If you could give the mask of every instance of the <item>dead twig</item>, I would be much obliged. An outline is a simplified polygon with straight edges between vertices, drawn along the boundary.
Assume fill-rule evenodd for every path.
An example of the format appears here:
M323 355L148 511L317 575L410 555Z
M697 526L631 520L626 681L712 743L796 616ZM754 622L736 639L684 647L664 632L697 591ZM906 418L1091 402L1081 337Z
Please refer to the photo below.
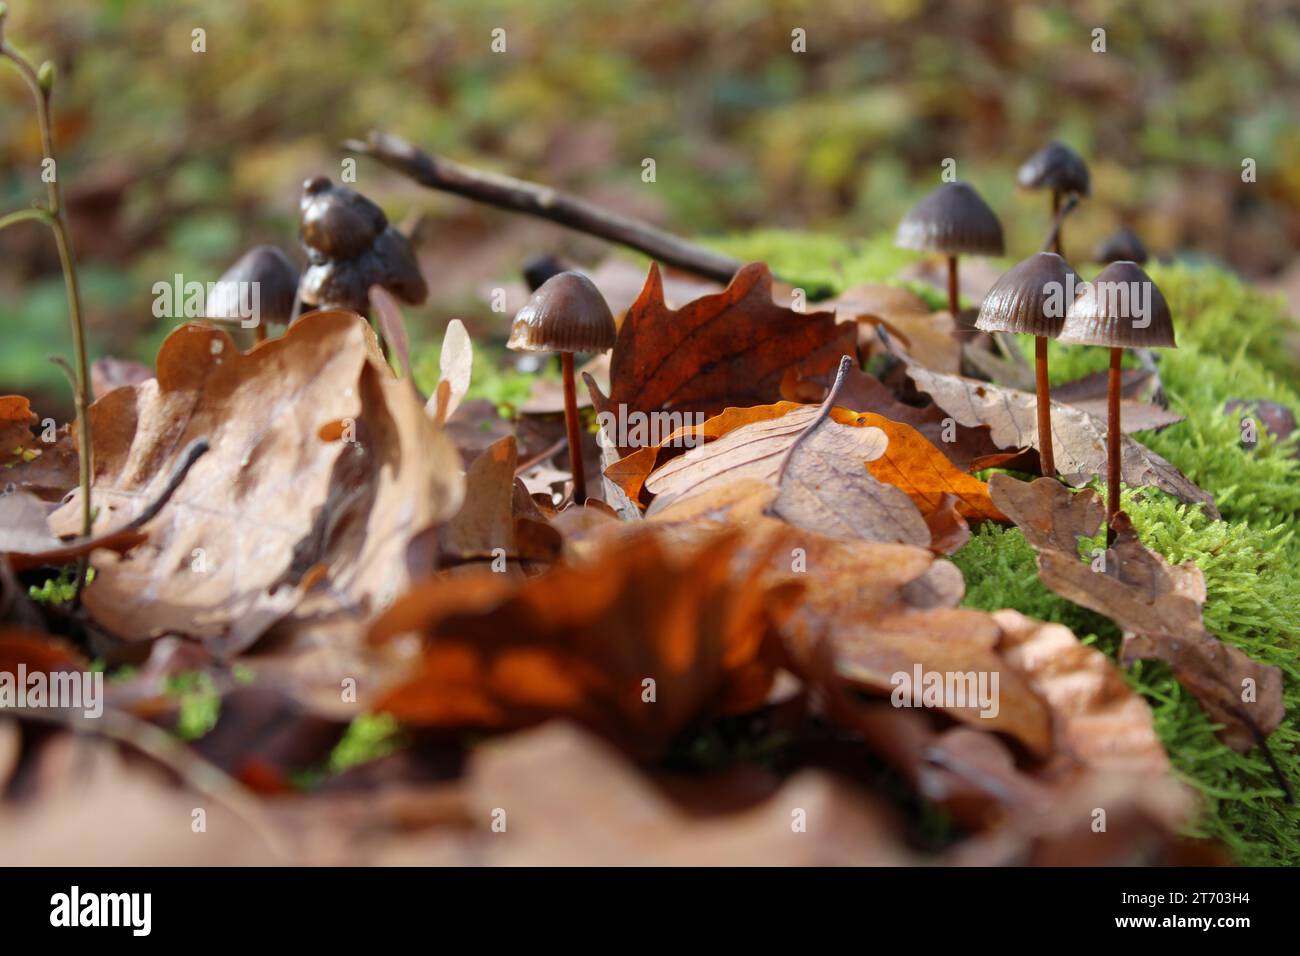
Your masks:
M372 131L365 141L349 140L342 145L345 150L371 156L390 168L428 188L458 195L496 207L539 217L567 227L639 251L664 264L726 284L741 267L742 263L631 217L612 212L587 201L543 185L473 168L423 151L407 141L380 131Z

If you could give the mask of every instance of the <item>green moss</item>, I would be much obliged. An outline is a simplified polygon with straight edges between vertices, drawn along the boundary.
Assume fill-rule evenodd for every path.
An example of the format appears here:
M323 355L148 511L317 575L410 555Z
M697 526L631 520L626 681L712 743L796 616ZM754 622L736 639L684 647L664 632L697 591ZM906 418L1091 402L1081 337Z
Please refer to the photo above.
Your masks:
M164 688L167 694L177 699L179 706L176 729L177 735L186 740L195 740L201 738L214 728L220 716L221 698L209 673L198 671L187 671L169 677Z
M378 759L395 751L401 746L400 726L391 714L381 713L377 714L364 714L354 718L331 753L328 762L329 772L336 773Z

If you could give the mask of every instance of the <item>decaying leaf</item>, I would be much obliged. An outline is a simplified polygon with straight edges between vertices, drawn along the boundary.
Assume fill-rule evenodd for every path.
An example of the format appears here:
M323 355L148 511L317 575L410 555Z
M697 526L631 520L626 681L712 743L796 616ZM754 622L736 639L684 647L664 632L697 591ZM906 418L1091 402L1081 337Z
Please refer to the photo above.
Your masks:
M1280 723L1284 715L1281 670L1252 661L1241 649L1222 643L1204 629L1201 609L1207 595L1201 570L1190 560L1174 567L1141 543L1127 515L1121 512L1113 526L1117 538L1106 552L1104 569L1078 559L1078 537L1096 535L1105 511L1091 490L1073 494L1048 478L1025 484L1006 475L995 475L989 485L994 501L1025 531L1027 539L1039 549L1039 574L1045 585L1065 598L1113 619L1125 633L1124 659L1153 658L1167 662L1179 680L1223 728L1219 736L1230 746L1242 752L1263 741Z
M709 714L744 712L762 705L775 669L771 655L773 601L791 592L789 587L773 590L731 574L730 558L738 543L734 535L721 535L682 556L673 555L651 528L619 541L619 546L578 565L557 565L545 574L520 582L491 573L430 580L413 588L374 623L369 636L374 643L412 632L425 637L425 648L411 678L388 691L378 705L405 722L428 728L501 730L529 725L553 716L568 716L615 740L634 753L656 753L693 720Z
M883 455L888 439L879 428L840 424L814 406L800 406L779 417L744 425L701 447L691 449L652 473L644 485L656 497L647 514L676 501L745 479L759 479L778 487L780 493L772 505L774 512L796 526L845 538L929 545L931 534L921 514L906 494L873 478L865 464Z
M451 319L446 326L441 347L439 363L440 379L438 388L430 399L428 410L435 415L435 420L441 424L453 415L468 391L471 381L473 361L472 343L462 321L458 319Z
M94 495L100 528L116 526L140 513L157 494L177 458L195 438L208 438L213 451L199 460L177 494L146 527L150 544L124 557L96 558L97 576L85 594L85 605L101 627L120 637L139 640L173 632L244 646L300 602L305 583L328 581L334 602L362 614L405 581L404 549L411 536L454 512L463 490L454 450L426 416L410 382L396 379L383 361L369 326L352 312L308 313L282 336L241 354L225 332L192 323L170 334L159 353L156 379L112 391L89 410L95 445ZM50 520L55 530L73 530L81 503L75 495Z
M906 370L918 389L931 395L937 404L963 426L989 425L992 440L1001 448L1037 448L1036 400L1033 394L957 376L934 372L911 363ZM1077 487L1106 472L1106 422L1081 409L1053 401L1052 406L1053 447L1058 470L1067 482ZM1211 518L1220 517L1210 494L1194 484L1166 460L1131 438L1124 437L1121 449L1121 477L1131 487L1155 486L1185 502L1200 504Z
M801 313L776 305L772 300L770 271L763 264L752 264L739 271L724 292L695 299L676 311L664 305L662 278L656 265L651 267L644 289L623 320L611 357L611 389L608 396L593 392L593 401L599 411L622 415L667 410L715 414L728 407L771 403L780 399L780 382L788 369L795 366L809 373L834 368L842 355L854 353L856 334L853 324L837 324L833 312Z

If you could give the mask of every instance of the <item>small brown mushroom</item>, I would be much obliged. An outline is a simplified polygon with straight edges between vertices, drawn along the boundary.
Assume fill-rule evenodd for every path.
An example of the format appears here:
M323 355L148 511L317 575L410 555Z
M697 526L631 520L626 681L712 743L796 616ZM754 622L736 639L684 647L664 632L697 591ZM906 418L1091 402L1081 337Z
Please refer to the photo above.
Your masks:
M1135 262L1119 261L1108 266L1090 283L1086 284L1069 309L1058 340L1067 344L1095 345L1110 348L1108 387L1108 526L1112 526L1119 509L1120 493L1120 445L1122 438L1120 415L1121 361L1124 348L1176 347L1172 318L1167 302L1153 280Z
M1059 216L1062 197L1070 195L1085 197L1090 194L1090 175L1086 164L1081 156L1060 142L1053 141L1027 159L1019 168L1017 178L1020 186L1027 189L1049 189L1051 194L1053 220L1059 220ZM1054 252L1062 256L1061 229L1055 232Z
M983 300L975 327L983 331L1027 334L1035 336L1036 403L1041 469L1044 476L1055 477L1048 375L1047 340L1059 335L1078 280L1077 274L1058 254L1041 251L1020 262L996 281Z
M407 238L389 224L382 210L365 196L345 187L333 185L323 176L305 182L300 208L300 235L310 263L303 276L300 294L304 304L321 308L342 308L369 315L369 287L378 284L410 304L422 303L429 292Z
M1094 262L1105 264L1120 261L1130 261L1142 265L1148 261L1148 252L1136 234L1127 227L1121 227L1096 246L1092 256Z
M257 342L266 339L267 322L288 323L293 312L299 279L297 270L283 251L272 245L259 245L247 251L217 281L207 302L205 311L208 318L227 321L253 319ZM256 314L247 315L250 307Z
M613 347L616 336L616 325L607 303L592 281L578 272L566 271L544 282L515 316L507 346L514 350L561 352L564 387L566 424L574 486L573 501L580 506L586 502L585 473L582 457L573 360L573 352L604 352Z
M958 254L1001 255L1005 251L1001 224L992 210L969 184L958 181L943 184L925 196L907 213L898 226L895 242L899 247L944 254L948 262L948 294L949 310L955 319L958 314Z

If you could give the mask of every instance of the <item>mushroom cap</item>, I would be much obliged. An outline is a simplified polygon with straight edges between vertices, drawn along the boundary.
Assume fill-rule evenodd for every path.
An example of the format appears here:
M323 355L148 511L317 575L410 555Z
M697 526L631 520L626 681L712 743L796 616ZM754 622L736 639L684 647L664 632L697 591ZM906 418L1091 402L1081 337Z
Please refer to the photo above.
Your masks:
M975 327L984 331L999 331L1055 338L1061 331L1067 312L1079 283L1078 275L1061 256L1051 252L1039 252L1018 263L1000 277L992 286L982 302Z
M607 303L595 285L582 273L567 271L554 276L543 283L516 315L512 325L508 348L518 350L574 352L603 352L613 347L617 332L614 320Z
M565 270L565 266L557 256L549 253L543 253L530 256L522 264L522 273L530 292L534 292L549 279Z
M1086 284L1067 312L1066 321L1058 339L1061 343L1117 347L1176 347L1171 313L1161 291L1140 266L1130 261L1119 261L1108 266L1090 283Z
M1074 193L1087 197L1090 193L1090 176L1088 168L1081 156L1067 146L1057 141L1053 141L1029 157L1019 168L1017 178L1020 186L1030 189L1049 189L1062 193Z
M992 210L969 184L958 181L941 185L922 198L901 220L896 233L895 244L903 248L947 254L1001 255L1005 249L1001 224Z
M351 259L360 255L375 242L388 226L387 218L380 207L363 195L346 187L333 185L327 177L316 177L305 182L300 203L300 235L304 245L330 259Z
M354 258L317 260L312 262L304 274L301 293L304 303L322 308L341 308L369 315L369 286L379 284L407 303L417 304L425 300L428 290L408 241L400 232L389 225L379 236L374 244L360 255Z
M260 245L250 249L225 271L214 286L206 304L206 317L214 319L244 319L242 308L251 301L245 291L245 284L256 284L259 316L262 320L283 323L288 321L292 313L298 286L298 271L283 251L273 245Z
M1131 261L1141 265L1148 260L1148 252L1136 234L1127 227L1121 227L1096 246L1092 257L1095 262L1106 264L1118 261Z

